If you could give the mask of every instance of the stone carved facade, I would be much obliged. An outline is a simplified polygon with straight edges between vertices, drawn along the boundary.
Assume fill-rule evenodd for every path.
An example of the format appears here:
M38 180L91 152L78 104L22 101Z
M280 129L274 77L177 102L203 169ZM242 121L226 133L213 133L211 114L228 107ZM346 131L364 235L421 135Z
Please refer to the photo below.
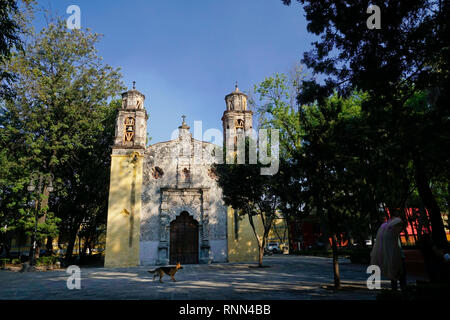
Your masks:
M122 94L122 107L119 111L116 121L116 133L112 153L111 174L107 229L105 266L120 266L169 264L171 255L171 237L177 223L192 224L191 232L194 236L193 246L197 249L194 253L199 263L226 262L232 254L237 257L236 252L229 253L228 209L223 203L221 190L217 184L215 171L211 168L217 157L222 155L221 149L213 144L194 139L184 120L179 129L179 137L173 140L154 144L146 147L147 115L144 105L145 96L134 88ZM246 133L252 129L252 112L247 109L247 97L236 86L235 90L225 97L227 108L222 117L225 141L232 143L236 137ZM249 248L250 238L241 238L246 247L240 259L247 259L254 256ZM240 248L240 242L236 238L232 242L233 248ZM182 232L179 239L182 243L185 239ZM175 248L184 248L174 241ZM231 131L227 139L225 134L226 130Z
M222 193L215 180L210 173L215 148L213 144L200 141L193 139L188 127L183 121L183 125L179 127L179 135L177 139L152 145L147 148L144 158L141 225L141 246L140 254L141 264L168 264L170 254L170 224L183 212L187 212L199 223L199 263L222 262L227 261L227 210L222 201ZM156 166L164 173L156 178L154 174Z

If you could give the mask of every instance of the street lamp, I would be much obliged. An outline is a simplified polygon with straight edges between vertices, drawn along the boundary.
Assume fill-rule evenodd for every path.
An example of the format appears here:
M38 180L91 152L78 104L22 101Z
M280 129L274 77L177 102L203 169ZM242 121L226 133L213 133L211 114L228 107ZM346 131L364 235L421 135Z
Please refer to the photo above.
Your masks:
M53 192L53 178L54 180L53 173L45 177L41 173L33 172L31 176L30 183L26 189L32 194L36 189L35 180L39 180L37 187L39 196L42 193L43 187L46 188L47 192L49 193ZM39 202L35 199L35 223L33 237L33 248L32 253L30 259L30 265L33 266L35 265L35 255L36 247L37 243L36 238L38 222L38 214ZM44 178L46 178L47 186L44 185Z

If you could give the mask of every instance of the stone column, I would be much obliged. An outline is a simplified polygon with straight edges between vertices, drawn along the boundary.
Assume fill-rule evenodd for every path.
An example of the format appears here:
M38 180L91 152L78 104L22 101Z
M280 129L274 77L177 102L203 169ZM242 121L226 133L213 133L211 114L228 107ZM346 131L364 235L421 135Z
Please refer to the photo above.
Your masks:
M203 212L201 224L201 229L200 236L201 234L200 257L199 262L202 264L210 264L212 261L211 252L209 242L209 196L206 190L203 190L202 205Z
M157 264L160 265L167 265L169 262L168 250L169 248L169 232L170 228L169 221L169 216L165 213L161 213L160 222L160 240L158 248L158 257Z

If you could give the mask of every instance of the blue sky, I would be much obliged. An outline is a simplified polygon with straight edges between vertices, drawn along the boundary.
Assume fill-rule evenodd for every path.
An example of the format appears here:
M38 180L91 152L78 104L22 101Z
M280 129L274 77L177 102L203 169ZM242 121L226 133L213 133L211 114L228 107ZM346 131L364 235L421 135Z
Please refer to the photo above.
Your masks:
M185 113L192 132L194 120L203 120L203 131L209 128L221 128L221 117L225 108L224 96L233 90L237 80L241 91L251 91L254 85L276 72L286 72L302 58L303 52L309 50L314 37L306 32L306 23L302 7L295 2L289 7L284 6L280 0L176 0L169 1L143 0L69 0L39 0L39 7L50 8L53 14L68 19L66 10L69 5L76 4L81 8L81 26L105 35L97 47L106 64L121 68L124 83L131 89L132 81L136 81L136 88L146 96L146 109L149 114L148 131L153 143L169 140L171 133L181 124L181 115ZM37 17L36 26L42 27L42 17Z

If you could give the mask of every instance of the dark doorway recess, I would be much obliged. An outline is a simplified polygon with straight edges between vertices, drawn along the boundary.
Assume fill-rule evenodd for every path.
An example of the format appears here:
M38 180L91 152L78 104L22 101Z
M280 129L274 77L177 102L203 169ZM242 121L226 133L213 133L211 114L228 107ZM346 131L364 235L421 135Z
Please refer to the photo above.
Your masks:
M198 244L198 222L186 212L182 212L170 225L170 264L176 264L178 261L182 264L198 264L199 259Z

